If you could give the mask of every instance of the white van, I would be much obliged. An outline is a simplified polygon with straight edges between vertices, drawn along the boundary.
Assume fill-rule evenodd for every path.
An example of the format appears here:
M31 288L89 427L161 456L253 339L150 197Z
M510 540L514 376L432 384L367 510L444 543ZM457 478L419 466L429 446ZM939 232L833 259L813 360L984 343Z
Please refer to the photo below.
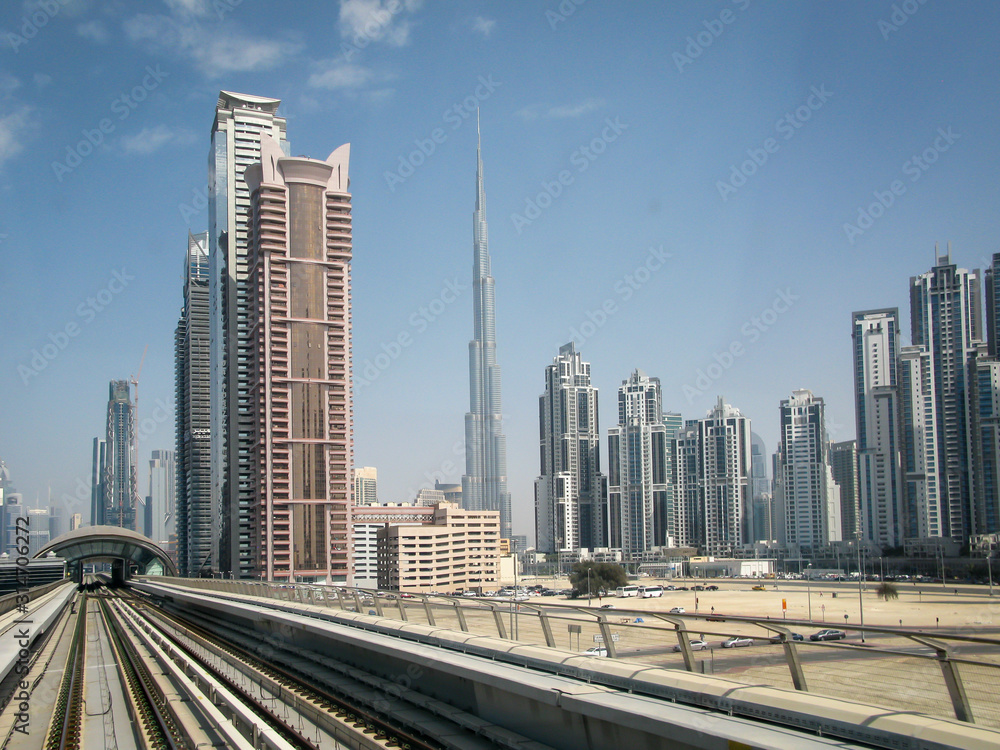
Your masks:
M663 596L663 590L662 586L656 585L652 586L640 587L640 598L658 598Z
M629 585L622 587L618 587L616 591L618 597L637 597L639 594L639 589L638 585Z

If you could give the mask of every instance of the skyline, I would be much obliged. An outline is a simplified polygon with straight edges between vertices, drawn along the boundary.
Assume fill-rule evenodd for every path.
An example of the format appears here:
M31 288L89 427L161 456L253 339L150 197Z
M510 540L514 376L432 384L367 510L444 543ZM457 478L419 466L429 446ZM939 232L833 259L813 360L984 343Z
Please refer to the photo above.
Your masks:
M15 3L0 14L0 178L0 251L4 305L3 432L0 452L26 502L75 493L77 477L89 486L92 438L103 433L103 384L137 371L144 346L150 345L141 385L139 462L156 449L173 449L173 332L179 312L187 234L208 229L205 170L213 111L220 88L281 99L293 154L325 154L330 143L352 142L355 245L353 268L356 465L378 466L382 497L397 502L436 476L454 483L463 475L462 417L468 401L466 352L472 283L467 260L472 118L481 107L490 182L499 348L504 354L505 420L515 533L533 534L532 486L537 473L537 406L547 364L573 336L603 397L604 458L618 384L637 367L662 380L664 410L699 419L722 397L749 418L772 454L776 447L780 399L803 387L825 400L831 440L855 438L849 316L853 311L907 306L908 279L928 271L949 240L958 267L983 270L996 247L995 176L1000 158L992 133L998 85L989 66L1000 43L991 37L1000 9L976 4L924 5L890 31L893 3L804 4L787 9L746 2L621 7L592 0L563 15L560 4L400 4L376 17L373 2L307 3L278 12L250 3L234 4L221 18L211 3L174 0L141 15L90 0L64 3L24 45L9 42L40 5ZM33 364L33 352L55 346L55 357ZM88 133L101 144L82 156Z

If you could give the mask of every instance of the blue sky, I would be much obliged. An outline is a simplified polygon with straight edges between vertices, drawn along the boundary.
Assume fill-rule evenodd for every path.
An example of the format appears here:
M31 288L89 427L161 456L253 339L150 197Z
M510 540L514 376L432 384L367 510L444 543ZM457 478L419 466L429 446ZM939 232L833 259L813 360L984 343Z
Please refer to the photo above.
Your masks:
M906 320L908 278L931 267L935 243L952 241L955 262L979 269L997 248L999 5L983 2L609 2L439 2L356 0L333 2L34 0L5 3L0 11L0 352L0 455L29 501L75 495L78 481L89 482L91 437L103 433L108 380L134 374L148 345L140 383L141 467L152 449L173 448L173 344L187 231L204 231L208 136L219 89L281 98L293 153L323 158L341 143L352 143L354 361L359 381L355 405L356 462L378 467L382 499L403 501L435 477L458 482L464 467L463 418L468 406L467 343L472 334L471 285L476 130L473 109L480 108L515 533L533 533L532 484L537 472L537 404L546 364L574 336L601 391L603 431L614 423L616 387L636 367L662 379L665 408L701 417L721 394L745 413L773 451L781 399L804 387L826 399L832 439L854 437L849 315L854 310L897 305Z

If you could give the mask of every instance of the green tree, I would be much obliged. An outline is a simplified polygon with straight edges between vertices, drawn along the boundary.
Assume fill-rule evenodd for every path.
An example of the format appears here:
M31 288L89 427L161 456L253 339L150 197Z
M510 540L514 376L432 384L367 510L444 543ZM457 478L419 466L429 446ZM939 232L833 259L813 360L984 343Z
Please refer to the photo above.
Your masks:
M883 582L876 588L876 592L879 598L887 601L898 599L899 595L898 588L894 583L888 582Z
M625 569L620 565L612 563L597 563L588 561L575 564L570 574L570 581L573 591L573 598L588 596L588 584L591 596L597 596L607 592L613 592L616 588L627 585L627 577Z

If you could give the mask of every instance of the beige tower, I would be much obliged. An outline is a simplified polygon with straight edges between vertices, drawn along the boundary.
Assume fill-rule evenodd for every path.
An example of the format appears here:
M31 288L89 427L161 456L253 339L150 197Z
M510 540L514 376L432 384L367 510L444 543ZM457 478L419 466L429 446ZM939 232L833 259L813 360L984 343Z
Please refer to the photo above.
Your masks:
M326 161L284 156L278 142L266 136L261 143L261 162L248 167L244 175L253 200L250 234L250 322L253 358L251 381L254 472L251 509L254 574L268 579L316 582L347 582L351 579L350 490L353 440L351 378L350 262L352 253L351 204L348 175L349 143L335 150Z

